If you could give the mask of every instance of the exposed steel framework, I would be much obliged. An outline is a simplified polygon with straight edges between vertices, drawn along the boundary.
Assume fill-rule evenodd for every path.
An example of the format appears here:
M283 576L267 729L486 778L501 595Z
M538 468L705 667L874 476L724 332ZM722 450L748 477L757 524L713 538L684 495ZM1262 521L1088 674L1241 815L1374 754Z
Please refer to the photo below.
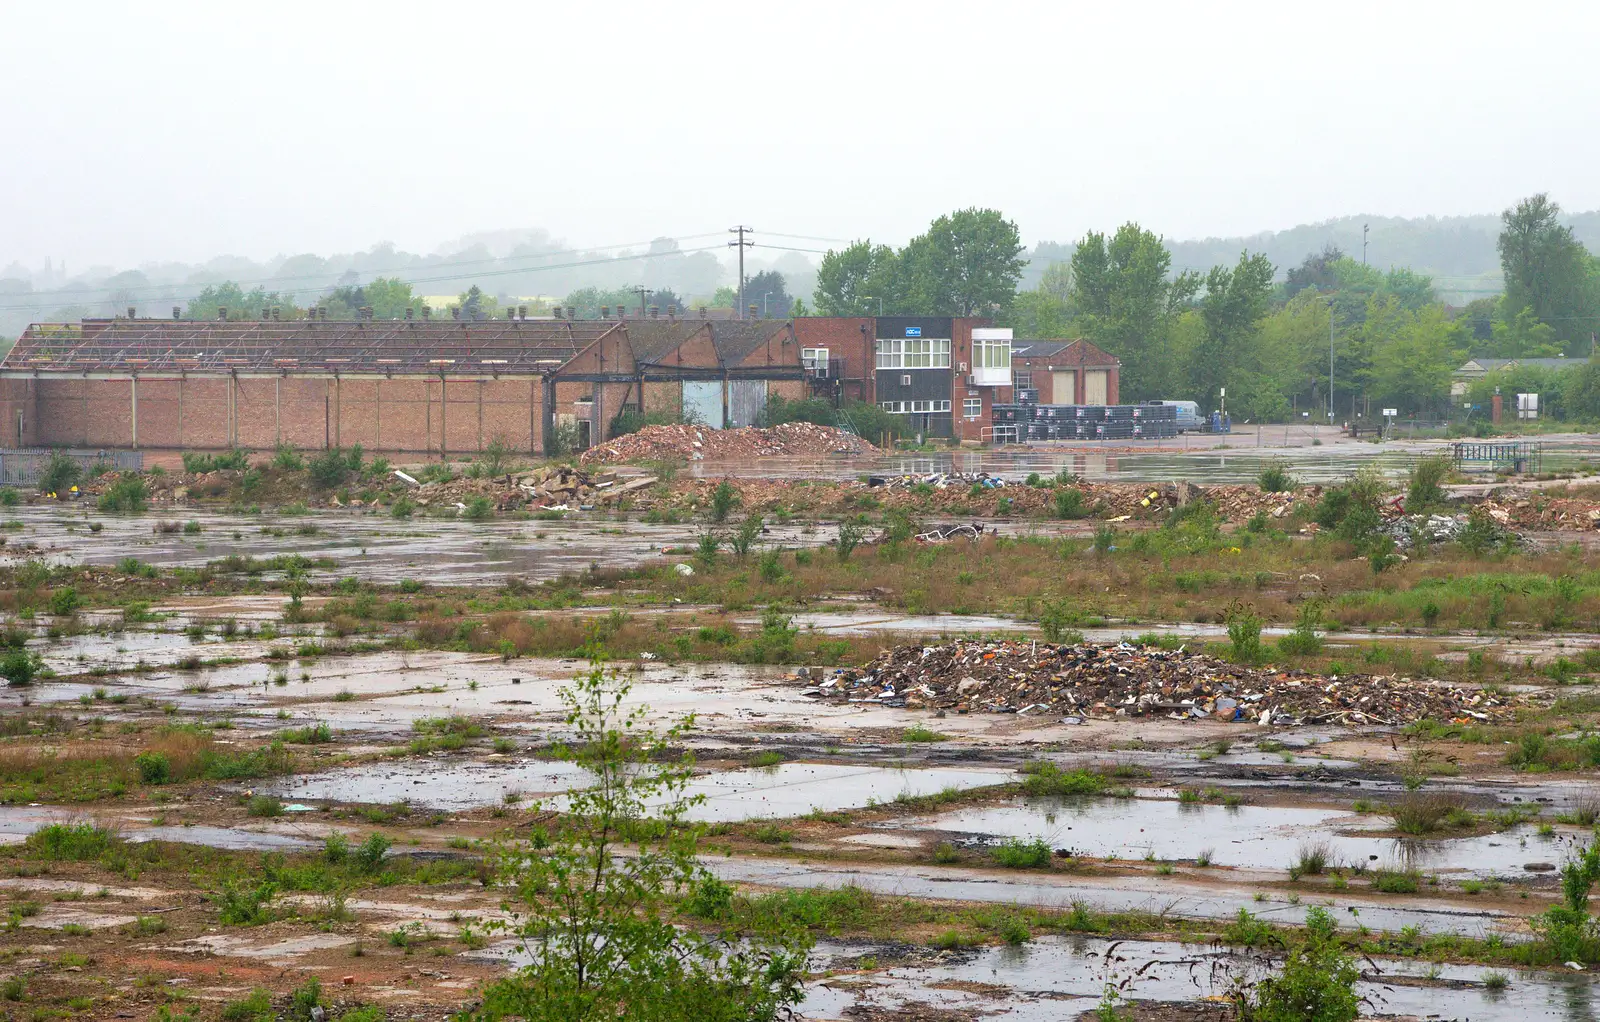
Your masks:
M68 374L190 374L213 375L264 374L413 375L542 375L554 372L595 341L620 327L617 322L556 320L420 321L217 321L110 319L68 324L32 324L0 364L0 372L9 375Z

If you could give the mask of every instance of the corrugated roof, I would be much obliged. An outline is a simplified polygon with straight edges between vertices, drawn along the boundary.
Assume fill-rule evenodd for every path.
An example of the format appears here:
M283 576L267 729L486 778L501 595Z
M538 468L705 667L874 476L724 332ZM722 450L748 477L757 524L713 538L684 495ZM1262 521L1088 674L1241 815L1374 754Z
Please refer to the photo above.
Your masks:
M197 373L302 372L353 374L431 373L478 374L536 374L554 371L584 348L618 326L614 322L545 320L437 321L300 321L296 322L147 320L118 319L31 325L0 364L0 371L21 372Z

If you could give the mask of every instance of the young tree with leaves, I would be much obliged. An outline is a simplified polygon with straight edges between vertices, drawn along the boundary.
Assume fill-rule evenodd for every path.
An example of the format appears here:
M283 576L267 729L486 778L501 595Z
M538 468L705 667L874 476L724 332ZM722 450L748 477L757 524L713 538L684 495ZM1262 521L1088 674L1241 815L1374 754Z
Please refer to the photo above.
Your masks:
M591 775L591 786L568 794L562 815L547 832L536 829L498 847L494 856L510 922L493 924L517 937L527 961L516 973L487 987L481 1005L464 1017L492 1022L515 1015L528 1022L610 1022L622 1018L652 1022L768 1022L799 1000L809 937L797 930L774 936L705 933L673 924L675 906L697 891L720 886L696 859L700 829L687 821L687 812L703 798L686 796L693 765L691 756L673 752L692 724L691 718L659 735L646 724L646 708L625 709L628 686L598 666L560 693L577 740L568 755Z
M862 239L841 250L829 250L821 260L814 297L818 314L826 316L873 316L882 311L889 314L901 312L899 269L897 256L889 246Z

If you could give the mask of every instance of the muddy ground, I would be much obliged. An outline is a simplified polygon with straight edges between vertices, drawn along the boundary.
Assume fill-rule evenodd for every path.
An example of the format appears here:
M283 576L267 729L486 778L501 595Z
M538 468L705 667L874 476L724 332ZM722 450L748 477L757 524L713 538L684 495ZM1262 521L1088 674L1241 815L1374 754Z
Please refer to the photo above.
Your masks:
M687 562L703 522L649 523L625 515L486 525L447 519L383 522L341 511L258 517L197 508L192 533L151 528L162 519L37 505L18 509L3 553L5 626L42 672L33 685L0 688L0 981L7 1018L214 1018L261 987L280 1005L314 976L333 1007L382 1004L393 1018L446 1018L515 964L515 950L491 929L503 909L481 861L487 842L550 817L588 776L556 752L571 735L557 690L592 664L584 657L418 643L414 617L349 632L321 611L369 592L387 599L449 589L455 615L598 623L621 598L640 633L761 635L762 608L676 602L646 577L596 584L593 571ZM1133 974L1115 1005L1122 1019L1207 1020L1231 1017L1216 1000L1255 965L1236 928L1241 918L1288 932L1321 906L1364 951L1362 992L1373 1015L1577 1020L1595 1016L1588 970L1520 966L1514 951L1534 939L1528 921L1560 897L1559 867L1592 839L1600 789L1580 745L1598 699L1583 657L1598 639L1577 611L1561 626L1323 628L1319 668L1333 662L1386 664L1392 647L1424 669L1458 673L1497 663L1494 683L1525 700L1517 728L1444 721L1418 727L1270 726L1158 715L1072 722L1040 714L940 713L871 701L817 700L789 662L718 660L713 639L680 660L642 642L611 661L655 724L695 717L680 745L696 757L694 816L717 849L704 863L751 899L792 891L854 891L872 910L817 927L804 1015L816 1019L1093 1018L1108 984ZM1041 622L1004 613L911 612L864 581L859 589L809 601L786 623L805 642L844 641L841 657L952 634L1040 637ZM1145 618L1083 624L1089 642L1153 635L1175 643L1226 644L1225 623ZM388 842L371 871L322 890L297 873L325 866L331 839L356 848L376 834ZM305 556L308 593L289 594L299 577L276 567L234 585L187 575L222 557ZM133 756L147 750L255 765L230 777L143 778ZM29 836L58 823L97 825L110 843L83 858L45 855ZM495 610L530 584L586 573L573 605ZM41 561L77 575L85 607L49 606L64 577L28 586L18 573ZM834 534L800 519L773 526L759 544L816 550ZM227 899L268 883L267 910L248 925L221 921ZM1087 781L1068 794L1029 787L1041 764ZM1526 730L1549 721L1536 770L1515 759ZM998 849L1039 843L1044 860L1006 869ZM104 572L130 557L151 568L122 578ZM135 614L116 590L143 585ZM1293 629L1281 619L1264 632L1274 642ZM1419 831L1401 811L1436 817Z

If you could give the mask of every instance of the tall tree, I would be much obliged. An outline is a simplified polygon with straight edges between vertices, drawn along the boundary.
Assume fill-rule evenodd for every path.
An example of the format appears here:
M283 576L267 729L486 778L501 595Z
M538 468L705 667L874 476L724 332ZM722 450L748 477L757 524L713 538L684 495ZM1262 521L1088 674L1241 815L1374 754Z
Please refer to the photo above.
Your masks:
M1553 329L1556 338L1572 351L1577 348L1576 340L1585 339L1597 326L1588 252L1559 221L1560 206L1541 192L1502 212L1503 227L1498 244L1505 284L1503 319L1513 321L1524 308Z
M793 300L786 290L786 281L781 273L771 270L766 270L747 278L745 288L746 305L753 304L757 306L759 315L781 318L787 318Z
M1394 320L1393 328L1385 343L1373 347L1372 396L1384 406L1396 407L1404 414L1428 415L1442 410L1448 398L1452 369L1460 360L1459 338L1465 331L1449 321L1442 307L1434 304L1417 313L1405 309L1397 296L1388 296L1381 300ZM1368 324L1386 317L1369 313Z
M1171 397L1177 382L1168 334L1171 319L1194 298L1200 282L1197 275L1187 271L1169 279L1171 256L1160 237L1134 223L1126 223L1108 240L1105 235L1091 231L1078 245L1072 257L1073 300L1083 332L1098 345L1122 359L1121 392L1132 400Z
M819 314L827 316L865 316L878 314L880 306L886 314L904 311L901 307L897 254L888 246L861 240L841 250L827 251L821 262L814 298Z
M1199 304L1204 333L1194 355L1191 373L1191 385L1196 398L1204 404L1218 401L1220 389L1237 380L1235 390L1245 385L1246 378L1259 374L1263 369L1254 359L1254 344L1269 306L1274 268L1265 255L1243 252L1235 268L1213 267L1206 279L1205 293Z
M1328 242L1320 253L1308 254L1300 265L1287 271L1284 289L1286 298L1291 299L1307 288L1319 291L1333 290L1338 283L1332 266L1346 257L1338 245Z
M965 316L991 314L1009 308L1026 262L1021 256L1023 249L1017 227L996 210L972 207L935 219L925 234L912 241L902 255L908 275L907 291L931 314Z
M1003 318L1003 325L1011 326L1020 338L1042 339L1067 337L1074 315L1071 268L1067 262L1053 262L1045 269L1037 287L1017 293L1008 315Z

